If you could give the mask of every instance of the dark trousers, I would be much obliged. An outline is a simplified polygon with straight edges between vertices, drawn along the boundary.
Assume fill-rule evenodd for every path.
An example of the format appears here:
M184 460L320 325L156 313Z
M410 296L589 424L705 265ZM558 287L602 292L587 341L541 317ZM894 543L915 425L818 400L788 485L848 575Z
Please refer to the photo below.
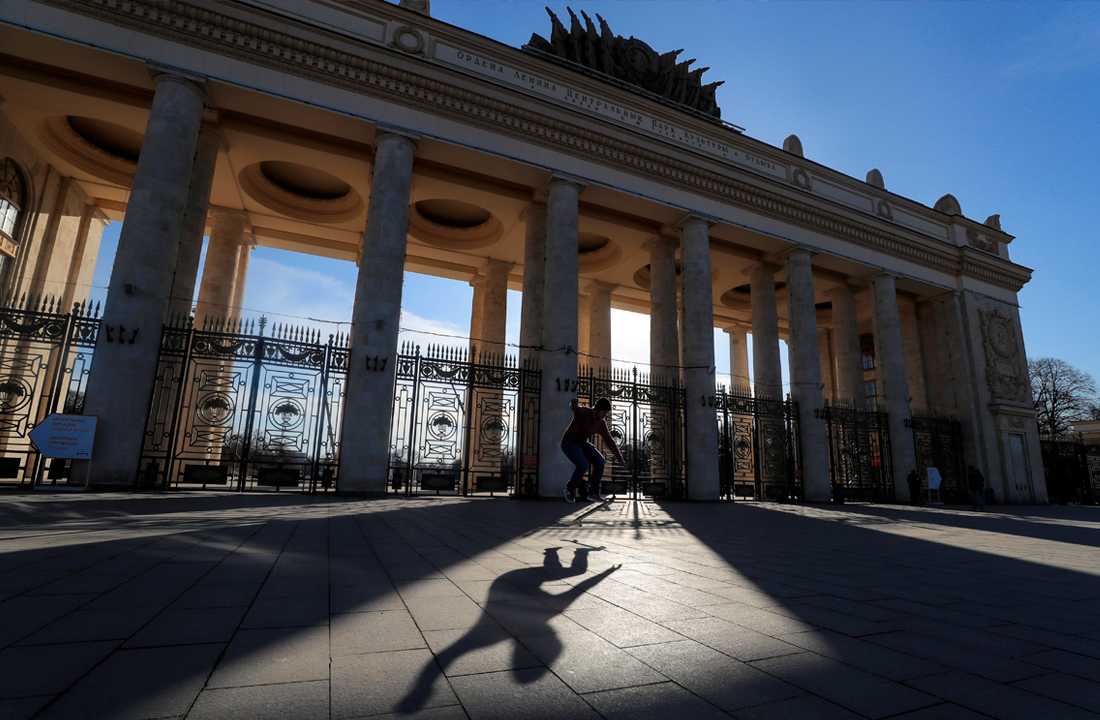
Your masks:
M562 451L576 467L566 487L576 495L583 484L585 476L591 467L592 472L587 487L587 495L599 495L601 483L606 461L602 454L589 442L582 443L571 443L562 447Z

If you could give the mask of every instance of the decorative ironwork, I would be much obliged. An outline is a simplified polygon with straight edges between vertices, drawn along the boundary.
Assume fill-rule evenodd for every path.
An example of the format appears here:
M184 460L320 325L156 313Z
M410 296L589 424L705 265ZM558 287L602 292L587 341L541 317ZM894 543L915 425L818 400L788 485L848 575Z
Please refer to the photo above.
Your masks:
M145 482L167 488L215 485L243 489L262 487L292 487L307 479L328 485L334 479L339 447L338 437L347 363L347 337L331 334L325 343L317 330L276 324L266 335L266 320L205 322L203 330L192 328L190 318L175 318L164 328L156 385L153 394L139 474Z
M1048 438L1040 441L1046 485L1049 498L1052 503L1065 504L1073 503L1090 504L1100 503L1100 443L1084 442L1077 440Z
M798 446L797 406L789 397L785 400L752 396L747 389L730 390L720 386L715 400L719 426L720 480L721 496L727 499L746 498L773 500L801 499L802 495Z
M478 356L466 350L432 345L422 355L420 347L406 343L398 354L394 405L390 433L391 438L389 491L407 495L426 493L510 493L516 495L537 495L538 416L539 374L533 366L521 366L515 357L489 354Z
M861 500L873 502L890 502L895 498L890 465L890 441L886 413L838 404L831 405L826 401L820 413L826 421L830 455L831 480L834 501Z
M68 313L62 313L62 304L55 298L47 296L29 297L25 295L17 299L9 297L0 302L0 482L34 483L45 471L43 460L29 438L29 432L49 415L56 412L79 414L83 408L83 399L94 346L100 323L98 305L91 307L85 302L75 304ZM50 464L48 479L53 484L68 477L70 461L56 460Z
M917 462L917 472L927 488L927 471L929 467L938 469L941 479L939 497L946 502L966 502L968 494L963 463L961 424L955 419L915 414L906 421L906 426L912 430Z
M590 406L600 397L608 398L613 407L606 420L609 431L625 460L628 470L624 471L612 462L604 476L604 490L606 494L627 495L633 499L649 496L661 499L682 499L687 497L687 477L684 453L685 442L684 391L683 387L655 384L654 379L636 369L580 368L576 395ZM607 456L610 451L597 436L593 443Z

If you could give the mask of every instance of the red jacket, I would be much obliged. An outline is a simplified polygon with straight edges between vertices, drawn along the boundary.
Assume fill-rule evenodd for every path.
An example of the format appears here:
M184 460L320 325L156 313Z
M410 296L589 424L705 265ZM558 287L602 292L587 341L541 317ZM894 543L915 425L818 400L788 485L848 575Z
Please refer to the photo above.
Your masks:
M578 401L575 399L570 402L570 407L573 413L573 419L563 435L561 442L562 447L572 443L586 443L593 434L599 434L619 462L626 465L613 439L608 430L604 419L597 417L593 408L580 405Z

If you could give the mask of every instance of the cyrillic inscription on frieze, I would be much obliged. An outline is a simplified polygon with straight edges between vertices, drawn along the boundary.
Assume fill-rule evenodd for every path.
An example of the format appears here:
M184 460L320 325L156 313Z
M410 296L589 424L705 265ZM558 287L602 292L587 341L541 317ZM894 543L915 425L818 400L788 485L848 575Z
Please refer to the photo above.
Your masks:
M483 75L509 85L529 91L564 106L574 107L650 135L665 138L679 144L786 181L788 169L764 158L742 152L712 137L690 132L682 127L656 118L638 109L619 104L594 94L590 94L479 54L438 43L436 47L435 60Z

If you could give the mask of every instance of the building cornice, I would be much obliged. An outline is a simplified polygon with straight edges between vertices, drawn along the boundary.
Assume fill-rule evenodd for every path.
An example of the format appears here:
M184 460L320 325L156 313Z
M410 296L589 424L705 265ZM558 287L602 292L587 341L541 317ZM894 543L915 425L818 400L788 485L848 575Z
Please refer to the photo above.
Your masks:
M913 230L885 227L886 220L858 218L860 211L811 194L805 201L786 194L809 189L796 182L788 187L768 177L755 175L705 154L703 163L671 155L659 141L647 143L624 139L623 135L552 117L549 113L529 110L469 89L484 82L434 62L431 69L475 82L447 83L410 70L408 62L430 62L404 44L383 46L334 34L315 26L301 29L301 36L279 31L205 7L177 0L35 0L45 4L181 43L444 117L607 166L841 240L950 275L966 275L1017 293L1030 277L1030 270L994 256L978 258L976 252ZM334 45L361 47L365 51L390 53L406 62L388 64L304 38L304 34L332 36ZM907 212L924 215L933 212L914 202ZM241 10L259 14L262 9L241 5ZM296 20L283 20L284 29L296 26ZM772 154L782 152L753 140ZM539 97L529 97L529 103L544 103ZM820 206L832 202L836 210ZM523 55L528 63L540 62Z

